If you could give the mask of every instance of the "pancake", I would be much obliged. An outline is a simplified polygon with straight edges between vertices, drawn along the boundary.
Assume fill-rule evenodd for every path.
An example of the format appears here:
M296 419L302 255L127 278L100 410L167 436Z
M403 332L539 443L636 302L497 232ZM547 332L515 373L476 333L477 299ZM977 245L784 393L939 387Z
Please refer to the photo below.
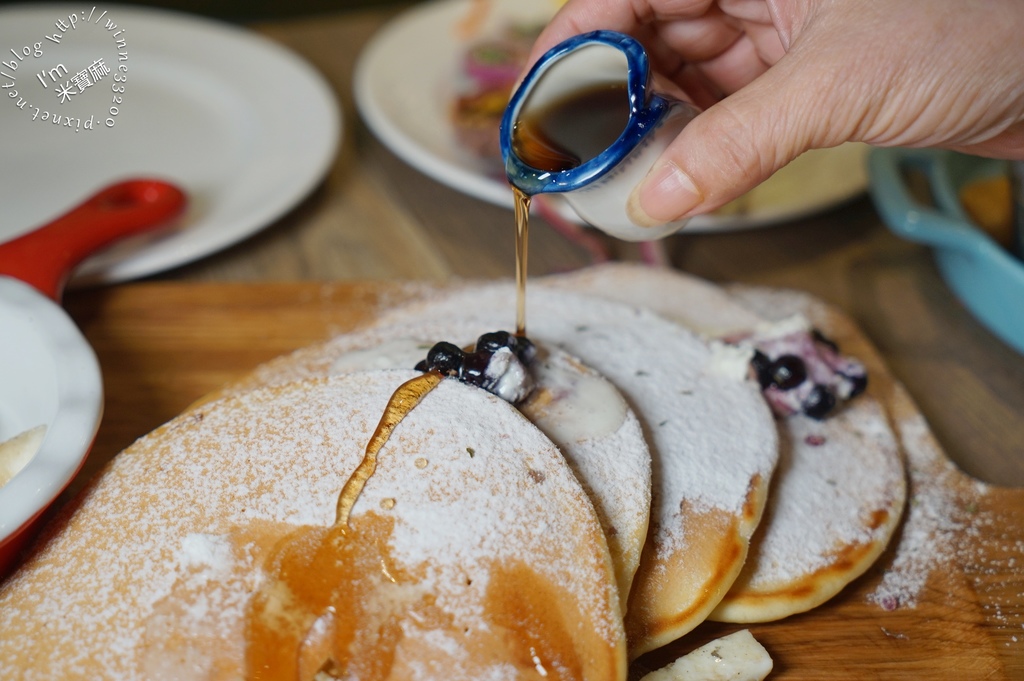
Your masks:
M444 379L396 426L344 522L336 522L338 494L357 467L394 390L418 371L374 371L275 386L227 397L186 412L124 450L51 528L26 564L0 588L0 656L6 669L32 670L34 678L129 679L235 679L249 666L250 678L310 678L321 668L340 678L433 679L511 678L530 673L561 679L625 679L625 640L610 557L593 507L554 445L510 405L483 391Z
M771 489L761 531L754 538L747 564L733 587L709 618L717 621L750 623L776 620L817 607L839 593L845 586L865 572L883 552L897 527L905 499L905 483L899 449L880 403L870 397L861 395L840 412L821 422L802 416L790 416L782 428L782 448L776 482Z
M519 410L557 445L593 503L606 536L615 569L621 605L624 610L648 530L651 500L651 457L638 420L614 385L561 349L540 344L538 357L530 366L537 387L526 401L518 405ZM477 323L453 320L380 327L340 336L327 343L309 347L267 363L226 390L238 392L257 386L280 384L299 379L354 372L372 368L412 368L425 357L428 349L440 339L465 347L472 345L480 334L492 330Z
M780 457L764 517L752 544L746 567L710 618L730 622L755 622L779 619L821 605L864 572L882 553L897 527L906 498L906 485L900 449L885 410L870 382L867 393L851 399L834 415L820 421L798 414L779 419L781 442ZM610 265L552 278L548 283L635 304L646 304L665 316L709 336L729 335L798 313L806 314L815 326L830 336L837 324L836 316L823 306L811 306L806 297L797 298L804 304L793 304L792 297L749 292L741 299L703 280L673 271L638 266Z
M591 297L531 285L528 296L528 337L543 345L562 347L602 374L618 388L639 418L651 452L653 479L650 529L630 596L625 619L631 657L677 639L704 620L738 576L765 503L769 481L778 456L776 427L755 383L727 379L707 371L711 355L705 344L692 333L645 310ZM377 324L383 326L430 321L468 320L482 328L508 327L515 310L515 289L509 281L458 290L383 313Z

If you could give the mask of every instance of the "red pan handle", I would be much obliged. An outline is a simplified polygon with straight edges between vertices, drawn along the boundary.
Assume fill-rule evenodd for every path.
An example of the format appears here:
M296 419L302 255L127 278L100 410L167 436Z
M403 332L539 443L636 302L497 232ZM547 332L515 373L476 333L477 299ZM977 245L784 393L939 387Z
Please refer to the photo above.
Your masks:
M158 180L138 179L117 183L102 190L68 212L49 223L0 246L0 274L17 278L31 285L58 303L65 284L74 268L88 256L121 238L156 228L182 212L186 203L185 194L175 186Z

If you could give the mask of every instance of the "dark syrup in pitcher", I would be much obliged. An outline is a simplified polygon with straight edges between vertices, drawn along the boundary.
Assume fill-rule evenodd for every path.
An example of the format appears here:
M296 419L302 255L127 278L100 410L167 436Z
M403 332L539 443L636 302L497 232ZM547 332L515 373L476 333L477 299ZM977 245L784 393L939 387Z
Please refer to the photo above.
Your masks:
M630 110L627 87L623 81L598 85L576 91L522 116L516 124L512 134L512 147L515 154L528 165L541 171L558 172L574 168L595 157L616 141L628 123ZM525 293L527 262L530 195L513 186L516 227L516 282L517 290L516 335L526 335Z
M627 86L622 81L580 89L533 111L525 112L515 125L512 136L513 150L522 161L536 169L554 172L572 169L597 156L614 142L626 127L630 112Z

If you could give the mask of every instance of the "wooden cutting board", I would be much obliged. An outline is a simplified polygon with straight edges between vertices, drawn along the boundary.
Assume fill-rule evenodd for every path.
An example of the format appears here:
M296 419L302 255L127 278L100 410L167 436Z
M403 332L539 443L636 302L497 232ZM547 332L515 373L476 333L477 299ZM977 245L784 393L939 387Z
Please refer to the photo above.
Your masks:
M770 679L950 679L1024 679L1024 490L982 486L952 467L923 428L916 439L917 453L909 457L911 496L901 534L874 568L823 607L785 620L748 627L776 661ZM107 411L91 456L62 502L126 445L171 418L201 396L243 375L261 362L369 321L381 309L427 292L422 286L374 283L189 284L145 283L70 293L67 308L95 348L103 368ZM702 643L743 627L707 623L674 644L641 658L638 667L658 667ZM913 422L915 407L899 386L892 386L900 407Z

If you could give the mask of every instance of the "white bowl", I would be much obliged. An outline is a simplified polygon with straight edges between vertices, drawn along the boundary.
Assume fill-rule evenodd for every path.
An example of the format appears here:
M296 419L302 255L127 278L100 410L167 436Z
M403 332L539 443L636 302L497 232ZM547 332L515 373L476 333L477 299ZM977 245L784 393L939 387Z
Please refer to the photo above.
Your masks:
M0 489L0 575L5 573L33 533L35 522L71 481L84 462L98 430L103 408L102 376L95 353L77 327L60 306L30 286L16 279L0 275L0 443L41 424L46 426L46 433L39 450L18 474Z

